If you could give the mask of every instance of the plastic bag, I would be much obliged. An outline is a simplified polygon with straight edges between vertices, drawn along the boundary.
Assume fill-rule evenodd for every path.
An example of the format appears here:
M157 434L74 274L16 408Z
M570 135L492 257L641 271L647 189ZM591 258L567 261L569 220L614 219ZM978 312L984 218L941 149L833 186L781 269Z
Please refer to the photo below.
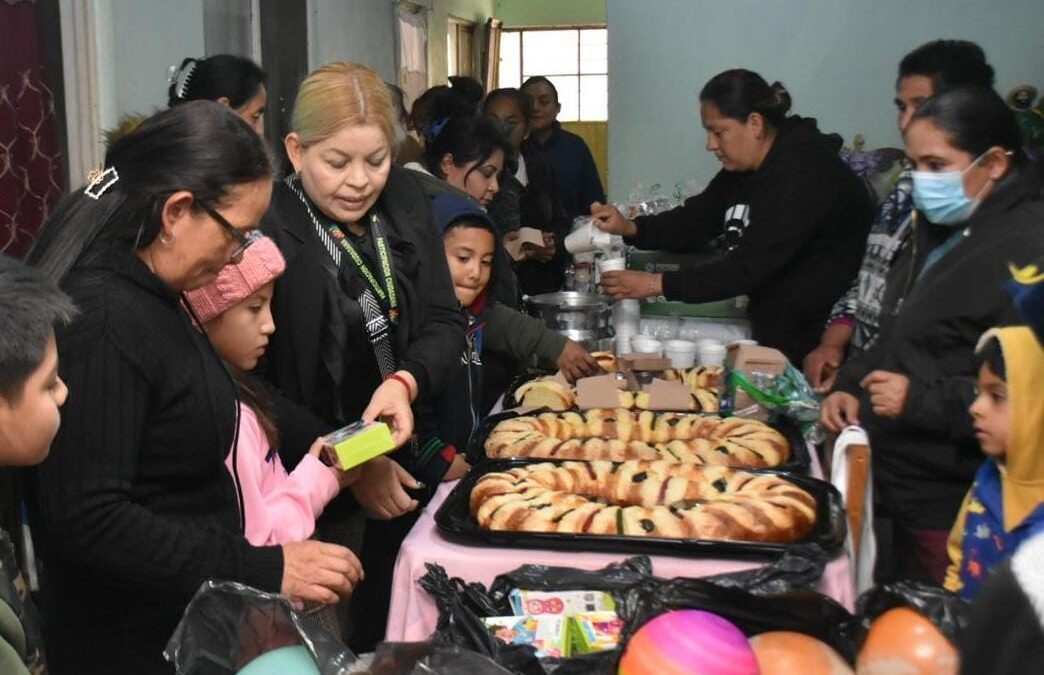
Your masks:
M910 580L903 580L874 587L858 598L856 607L861 629L864 633L878 616L895 607L909 607L930 620L953 645L960 645L963 632L967 627L970 605L967 601L952 593L936 586Z
M279 648L294 645L304 645L323 675L341 675L358 659L338 638L323 630L314 620L295 611L286 597L261 591L239 583L210 581L202 584L188 605L164 652L165 658L174 665L178 675L223 675L236 673L256 657Z
M505 669L489 658L481 654L454 646L444 646L429 642L417 643L382 643L378 645L370 664L363 669L351 671L355 673L368 673L372 675L510 675L511 671Z
M826 558L817 546L790 551L773 564L758 569L700 579L663 580L652 576L651 560L646 556L637 556L595 571L528 564L497 577L486 593L481 585L449 578L440 566L428 564L428 573L417 582L435 598L440 616L435 638L440 643L453 644L485 653L510 670L529 673L554 671L555 675L591 675L614 672L621 649L564 659L545 659L540 671L521 669L520 664L531 668L531 663L492 639L479 617L512 614L507 596L515 587L527 590L601 590L613 595L617 613L624 622L624 636L632 634L634 628L658 613L684 607L699 607L743 620L747 626L768 630L796 629L821 638L848 656L854 652L847 631L853 620L851 615L834 601L811 590L822 574ZM529 654L534 654L530 647L513 647Z
M762 418L765 410L770 414L787 418L800 425L803 435L808 443L819 444L825 440L825 436L819 424L821 397L816 394L801 371L788 362L784 373L777 375L751 374L729 369L726 379L726 392L722 404L723 411L741 417ZM738 410L734 408L735 395L738 390L744 391L756 404L748 408Z

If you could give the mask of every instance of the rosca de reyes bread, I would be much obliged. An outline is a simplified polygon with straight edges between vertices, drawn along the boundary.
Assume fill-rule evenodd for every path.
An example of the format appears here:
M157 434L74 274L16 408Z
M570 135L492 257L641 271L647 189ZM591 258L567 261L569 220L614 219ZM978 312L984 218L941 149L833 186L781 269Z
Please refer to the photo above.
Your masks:
M485 454L492 458L510 458L514 457L620 461L629 460L661 460L684 463L753 468L768 468L782 465L791 458L790 444L780 432L759 421L740 418L722 418L681 413L636 412L624 409L594 409L581 412L543 413L502 420L493 427L484 443Z
M811 494L776 474L757 474L716 466L700 466L663 462L630 461L621 463L591 462L540 463L480 476L470 494L470 511L481 527L493 530L529 532L551 532L759 542L790 542L804 539L816 523L816 500Z

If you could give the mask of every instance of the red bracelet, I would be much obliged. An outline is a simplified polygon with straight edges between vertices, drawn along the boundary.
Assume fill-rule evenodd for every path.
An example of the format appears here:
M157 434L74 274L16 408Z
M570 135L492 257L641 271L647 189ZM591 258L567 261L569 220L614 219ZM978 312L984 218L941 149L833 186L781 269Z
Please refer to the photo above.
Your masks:
M414 396L412 388L407 379L397 373L393 373L387 376L386 380L394 380L402 384L406 389L409 398L412 400L413 396Z

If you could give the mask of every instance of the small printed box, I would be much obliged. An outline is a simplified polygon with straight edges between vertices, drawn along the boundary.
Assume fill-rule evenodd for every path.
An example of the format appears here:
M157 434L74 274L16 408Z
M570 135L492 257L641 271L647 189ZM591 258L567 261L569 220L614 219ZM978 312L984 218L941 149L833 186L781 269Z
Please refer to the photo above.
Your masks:
M615 610L615 604L610 594L599 591L533 591L514 589L509 595L509 601L513 611L519 615L532 615L555 614L571 615L586 612Z
M563 658L569 656L568 622L565 616L549 615L545 616L526 616L492 617L483 618L482 621L493 637L506 644L527 644L536 648L538 658Z
M348 470L395 449L395 444L388 426L383 422L368 423L358 422L323 436L322 440L332 464L343 470Z
M597 612L584 612L570 617L570 652L574 656L612 649L618 645L623 624L622 620L613 611L601 611Z

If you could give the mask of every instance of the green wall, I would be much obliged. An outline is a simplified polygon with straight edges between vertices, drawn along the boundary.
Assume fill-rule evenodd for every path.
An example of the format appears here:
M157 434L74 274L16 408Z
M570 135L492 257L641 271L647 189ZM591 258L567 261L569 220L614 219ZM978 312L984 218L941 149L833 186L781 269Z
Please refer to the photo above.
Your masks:
M496 16L503 21L505 27L581 24L597 24L606 22L606 0L496 0Z

